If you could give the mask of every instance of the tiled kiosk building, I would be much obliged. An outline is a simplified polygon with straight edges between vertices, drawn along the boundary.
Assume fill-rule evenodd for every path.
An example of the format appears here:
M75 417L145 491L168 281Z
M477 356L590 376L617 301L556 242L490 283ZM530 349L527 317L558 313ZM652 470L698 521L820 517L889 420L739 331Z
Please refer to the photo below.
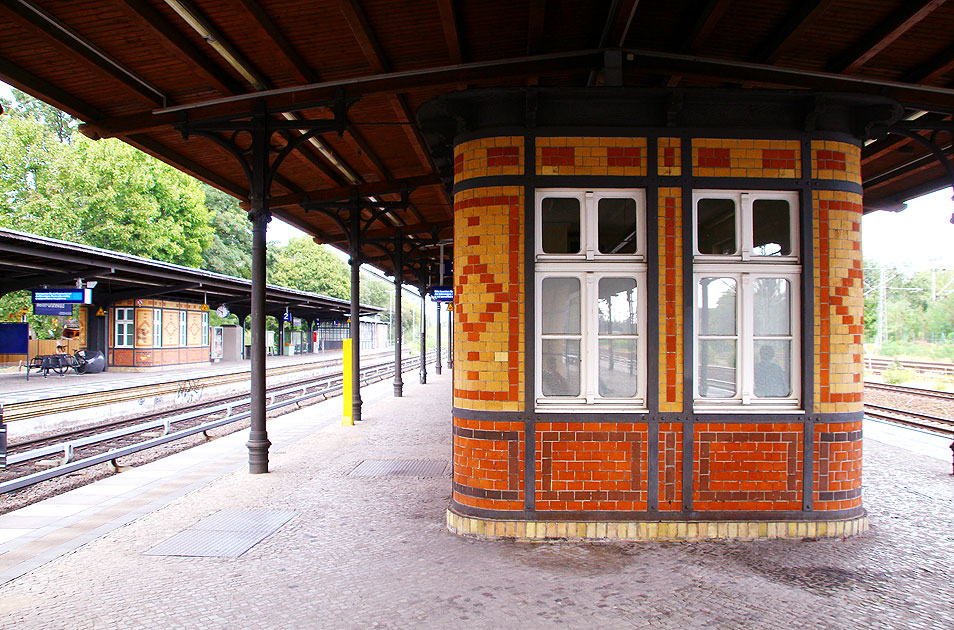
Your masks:
M453 494L447 525L456 532L480 536L555 539L845 536L867 530L861 493L862 345L863 326L860 149L870 126L890 123L901 111L892 101L875 97L788 92L645 90L554 90L531 88L461 92L431 101L418 112L438 165L448 179L453 172L455 303L454 337Z

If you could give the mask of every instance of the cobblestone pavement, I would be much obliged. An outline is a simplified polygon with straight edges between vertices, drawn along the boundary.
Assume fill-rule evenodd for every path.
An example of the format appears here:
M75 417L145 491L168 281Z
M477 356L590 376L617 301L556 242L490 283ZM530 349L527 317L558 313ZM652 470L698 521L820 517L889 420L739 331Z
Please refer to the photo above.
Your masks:
M407 397L366 405L363 422L355 427L329 426L273 454L273 473L256 477L236 471L5 585L0 588L0 628L44 628L504 628L954 628L950 566L954 556L954 484L949 464L867 439L865 443L865 502L871 518L871 532L860 538L842 541L793 541L587 544L528 544L471 540L452 535L442 526L450 488L448 476L416 479L346 477L361 460L370 459L450 459L449 377L447 373L424 386L406 386ZM145 556L146 550L220 509L267 509L296 511L291 521L238 559Z

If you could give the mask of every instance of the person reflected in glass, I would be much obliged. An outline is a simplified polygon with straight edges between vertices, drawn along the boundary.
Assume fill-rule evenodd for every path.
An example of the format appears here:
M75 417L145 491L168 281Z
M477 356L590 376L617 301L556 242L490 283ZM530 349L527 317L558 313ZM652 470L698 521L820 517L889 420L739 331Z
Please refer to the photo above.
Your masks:
M754 383L756 396L761 398L784 397L790 395L790 389L787 376L783 368L775 362L775 349L767 344L760 347L759 360L755 365Z

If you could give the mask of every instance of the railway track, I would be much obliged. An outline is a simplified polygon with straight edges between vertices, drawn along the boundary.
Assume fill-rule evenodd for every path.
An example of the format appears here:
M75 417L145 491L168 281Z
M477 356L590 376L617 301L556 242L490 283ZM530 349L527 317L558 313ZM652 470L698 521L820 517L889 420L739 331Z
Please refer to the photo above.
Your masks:
M925 397L949 400L954 400L954 392L949 392L913 387L891 384L872 382L866 381L864 384L866 388Z
M178 409L173 413L151 414L128 420L70 432L42 439L11 445L7 452L6 467L0 470L0 495L102 463L110 463L114 469L120 469L119 458L180 440L193 435L204 434L208 439L210 430L247 420L250 416L248 396L233 396L228 398L191 406L188 410ZM339 394L342 388L342 372L336 372L310 378L294 384L286 384L267 390L268 398L266 408L268 412ZM361 370L361 385L384 379L394 373L393 363L389 361L367 366ZM420 356L402 361L402 371L409 371L420 365ZM435 353L428 353L428 363L436 358Z
M954 438L954 420L945 418L882 406L865 404L864 409L865 415L873 419L885 421L925 430L945 436Z
M864 357L864 369L878 375L894 365L898 365L902 368L914 371L915 373L934 375L954 376L954 363L946 362L934 362L903 360L898 360L883 358Z

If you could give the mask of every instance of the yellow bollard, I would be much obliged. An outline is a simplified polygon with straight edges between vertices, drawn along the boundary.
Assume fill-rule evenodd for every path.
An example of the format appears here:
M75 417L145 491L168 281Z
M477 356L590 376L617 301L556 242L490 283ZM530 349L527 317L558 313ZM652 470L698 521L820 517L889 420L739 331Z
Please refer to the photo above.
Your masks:
M348 338L343 340L343 388L342 392L343 402L343 412L342 425L354 425L352 409L353 398L352 379L352 370L353 366L352 357L352 339Z

